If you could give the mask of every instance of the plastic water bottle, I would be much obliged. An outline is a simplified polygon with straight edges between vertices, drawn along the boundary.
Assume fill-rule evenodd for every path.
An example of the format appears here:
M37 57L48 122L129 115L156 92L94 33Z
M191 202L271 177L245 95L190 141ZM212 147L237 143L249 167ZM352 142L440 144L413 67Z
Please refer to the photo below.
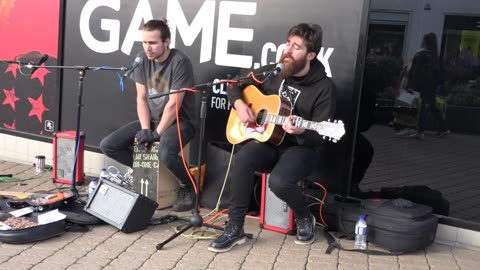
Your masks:
M88 190L88 194L89 198L91 198L97 187L97 179L95 178L91 178L91 180L89 184Z
M107 168L102 168L102 169L99 175L99 179L102 180L109 180L110 178L110 176L106 169Z
M359 249L363 250L367 249L367 223L364 215L360 215L358 221L356 222L355 229L355 249Z

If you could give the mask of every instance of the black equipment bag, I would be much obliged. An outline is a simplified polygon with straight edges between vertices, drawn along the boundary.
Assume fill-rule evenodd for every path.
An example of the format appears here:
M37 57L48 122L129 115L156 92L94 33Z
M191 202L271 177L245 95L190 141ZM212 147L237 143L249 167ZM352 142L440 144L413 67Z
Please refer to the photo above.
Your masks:
M346 198L339 196L329 196L323 208L323 215L328 226L326 229L336 231L339 236L347 237L347 239L354 239L355 225L360 215L365 215L368 227L367 241L377 244L387 250L394 253L394 255L423 249L434 241L438 224L438 219L432 212L432 207L414 203L404 199L372 199L358 200Z
M410 186L388 187L383 187L378 191L372 191L360 192L356 194L352 194L352 196L364 199L369 198L373 198L394 199L401 198L417 203L430 206L433 210L433 213L440 215L447 216L449 215L449 202L443 195L440 191L432 189L430 187L423 185L412 185Z
M77 199L75 202L68 204L59 207L59 211L66 216L65 220L70 223L81 225L92 225L103 224L104 221L93 215L89 213L84 210L86 203Z

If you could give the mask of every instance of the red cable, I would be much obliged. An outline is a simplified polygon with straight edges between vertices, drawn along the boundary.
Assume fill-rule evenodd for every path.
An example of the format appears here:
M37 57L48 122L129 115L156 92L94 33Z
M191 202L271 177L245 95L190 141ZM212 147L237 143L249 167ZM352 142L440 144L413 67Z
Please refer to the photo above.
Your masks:
M253 80L259 84L261 84L264 82L262 81L261 81L256 78L254 73L253 72L249 72L251 73L248 73L247 77L251 77Z
M323 217L322 211L325 200L327 195L327 191L325 187L319 183L318 182L314 182L314 184L322 188L324 192L324 195L321 201L322 201L320 205L319 211L320 217L321 220L323 224L327 227L329 227L328 226L325 221Z
M218 212L213 216L209 219L203 222L206 223L210 223L215 220L218 216L223 215L221 214L225 215L225 212L229 210L228 208L226 209L221 210L223 211Z
M194 179L193 178L187 165L185 159L183 147L183 143L180 126L179 109L178 95L176 95L176 109L177 129L180 147L180 151L183 164L185 169L194 188L194 190L197 195L197 197L199 193ZM182 88L178 91L184 91L199 92L198 90L187 88ZM196 169L200 172L200 167ZM200 173L197 177L201 177Z

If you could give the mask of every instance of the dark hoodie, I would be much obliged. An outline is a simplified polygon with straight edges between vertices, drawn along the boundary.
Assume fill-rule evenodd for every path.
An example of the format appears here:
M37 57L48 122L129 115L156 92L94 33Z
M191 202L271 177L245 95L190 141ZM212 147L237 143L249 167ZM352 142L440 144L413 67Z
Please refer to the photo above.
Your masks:
M228 96L231 104L234 104L235 100L242 97L242 90L247 86L251 84L262 90L265 95L279 95L280 97L289 99L293 105L293 110L292 114L299 116L306 120L321 122L333 118L336 106L335 95L335 86L333 82L326 74L323 64L316 58L311 61L311 67L309 73L302 77L289 77L285 78L280 75L262 85L254 82L253 80L246 80L242 83L236 85L228 91ZM282 144L287 145L299 145L312 146L318 149L324 143L323 136L312 130L306 130L302 135L293 135L287 134ZM274 69L275 65L269 65L261 68L258 73L265 71L270 71Z
M442 75L438 60L430 50L422 49L417 52L412 60L411 68L408 72L408 81L407 88L411 88L421 93L421 98L424 100L433 100L435 96L435 91L438 85L441 84Z

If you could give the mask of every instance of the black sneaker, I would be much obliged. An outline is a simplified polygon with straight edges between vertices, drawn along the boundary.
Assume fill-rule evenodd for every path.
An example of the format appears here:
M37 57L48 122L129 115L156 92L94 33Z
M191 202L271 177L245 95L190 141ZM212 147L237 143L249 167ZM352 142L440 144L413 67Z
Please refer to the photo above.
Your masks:
M305 245L313 243L315 239L315 223L316 221L314 216L310 215L309 217L300 219L296 221L296 224L297 234L295 242L296 244Z
M225 227L223 234L216 239L209 245L208 250L219 253L228 251L236 245L244 244L246 240L245 239L246 237L243 230L243 226L235 224L231 224L229 221Z
M172 211L179 212L187 211L193 209L195 200L195 193L193 189L189 187L180 187L177 193L177 198L172 207Z

